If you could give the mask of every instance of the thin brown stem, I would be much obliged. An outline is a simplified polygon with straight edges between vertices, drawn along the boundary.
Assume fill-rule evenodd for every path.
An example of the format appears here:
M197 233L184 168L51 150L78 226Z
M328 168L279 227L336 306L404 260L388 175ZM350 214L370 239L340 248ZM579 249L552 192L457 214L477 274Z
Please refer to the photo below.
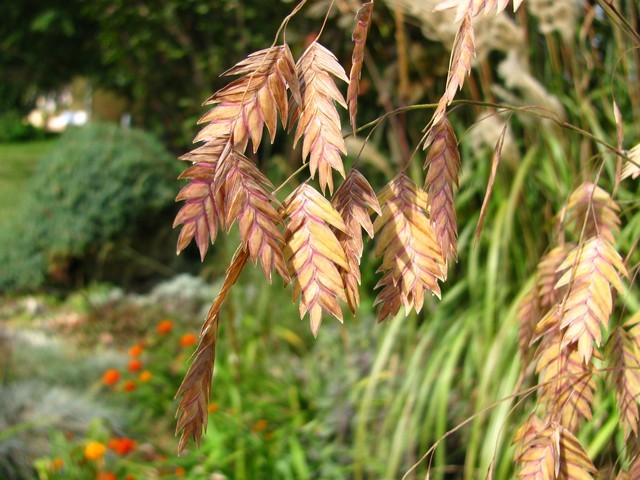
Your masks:
M640 44L640 33L638 33L625 16L619 12L611 0L596 0L598 4L603 8L603 10L619 29L626 33L635 43Z
M328 8L326 13L322 24L320 30L315 39L314 42L318 42L323 32L335 2L335 0L331 0L331 2Z

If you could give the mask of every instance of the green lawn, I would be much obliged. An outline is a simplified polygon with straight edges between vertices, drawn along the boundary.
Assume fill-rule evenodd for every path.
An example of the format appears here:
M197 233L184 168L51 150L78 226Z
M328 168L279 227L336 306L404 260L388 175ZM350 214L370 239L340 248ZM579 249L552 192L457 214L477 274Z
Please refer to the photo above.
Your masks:
M43 140L38 141L19 143L0 143L0 225L4 222L10 214L23 199L25 194L25 187L28 179L35 170L40 160L52 147L54 140Z

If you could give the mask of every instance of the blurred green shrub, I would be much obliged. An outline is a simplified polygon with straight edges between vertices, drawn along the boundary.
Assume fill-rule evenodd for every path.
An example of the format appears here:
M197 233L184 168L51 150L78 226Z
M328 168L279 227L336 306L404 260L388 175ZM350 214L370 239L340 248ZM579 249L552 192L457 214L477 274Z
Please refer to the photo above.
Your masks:
M30 140L44 138L45 134L44 132L25 122L22 114L16 110L10 110L6 112L0 113L0 143Z
M128 283L145 276L171 273L164 263L172 261L174 254L170 219L174 212L173 201L176 191L175 179L179 169L174 157L164 149L157 139L139 130L125 129L110 125L93 125L72 130L61 136L50 154L44 158L28 185L28 198L0 235L0 290L36 288L48 282L60 284L77 284L94 277Z

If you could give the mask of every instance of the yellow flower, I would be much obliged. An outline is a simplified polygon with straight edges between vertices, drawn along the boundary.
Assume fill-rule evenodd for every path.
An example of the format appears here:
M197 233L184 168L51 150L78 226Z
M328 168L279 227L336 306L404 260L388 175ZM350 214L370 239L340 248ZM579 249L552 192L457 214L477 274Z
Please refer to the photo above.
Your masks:
M84 451L84 455L87 460L96 461L102 458L106 452L106 446L100 442L94 441L89 441L86 446Z
M146 383L146 382L150 381L152 377L152 373L148 370L145 370L140 373L138 379L139 377L140 382Z

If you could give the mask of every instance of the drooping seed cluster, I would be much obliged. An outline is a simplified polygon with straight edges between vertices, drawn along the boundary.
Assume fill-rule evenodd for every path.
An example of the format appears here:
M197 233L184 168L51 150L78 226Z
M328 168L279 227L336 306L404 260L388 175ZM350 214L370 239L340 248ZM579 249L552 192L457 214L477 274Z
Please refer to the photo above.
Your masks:
M583 420L591 420L596 382L596 369L593 361L598 347L602 346L608 332L613 306L613 290L623 293L621 278L628 275L622 260L613 245L620 223L618 215L619 208L607 192L588 182L579 186L571 195L562 213L567 234L576 238L576 242L560 243L539 261L535 284L520 303L518 317L520 324L519 345L526 364L535 361L538 378L538 409L522 427L516 439L519 444L515 457L521 479L574 478L591 478L596 472L584 449L575 437ZM636 325L640 319L631 320L625 325L614 326L605 349L606 360L612 366L608 376L615 389L625 431L637 432L640 376L628 368L638 364L640 345ZM567 477L559 477L559 472L566 471Z
M210 243L215 242L220 228L227 232L238 222L242 243L228 271L224 286L204 325L196 356L181 388L178 430L182 431L180 450L191 436L199 443L205 419L221 303L249 259L260 264L269 282L274 271L287 283L292 283L294 301L298 301L301 319L308 313L313 334L317 336L323 314L328 313L342 321L342 301L354 315L359 304L360 264L364 248L363 229L372 239L377 232L376 255L382 259L378 299L380 321L396 314L403 304L407 315L411 309L421 311L426 292L440 296L438 281L445 280L448 261L456 258L457 231L453 198L461 162L453 129L445 116L435 125L425 166L428 171L424 189L415 184L402 172L376 196L365 177L354 168L346 174L342 157L346 152L337 104L349 109L354 130L358 88L367 34L372 21L373 1L362 6L356 17L352 68L349 79L335 56L315 40L295 63L286 44L253 53L224 74L241 76L211 96L206 103L213 106L199 121L205 125L194 140L203 144L180 158L193 164L180 177L189 180L176 199L185 201L173 225L182 225L178 243L178 253L194 239L204 259ZM321 191L333 195L333 170L346 178L330 200L308 183L300 185L280 204L272 191L273 185L245 154L250 141L254 152L259 148L265 125L272 143L276 135L278 115L283 125L295 130L294 144L302 139L302 162L308 164L311 181L317 177ZM347 104L335 83L336 78L349 83ZM379 215L374 225L370 215Z

